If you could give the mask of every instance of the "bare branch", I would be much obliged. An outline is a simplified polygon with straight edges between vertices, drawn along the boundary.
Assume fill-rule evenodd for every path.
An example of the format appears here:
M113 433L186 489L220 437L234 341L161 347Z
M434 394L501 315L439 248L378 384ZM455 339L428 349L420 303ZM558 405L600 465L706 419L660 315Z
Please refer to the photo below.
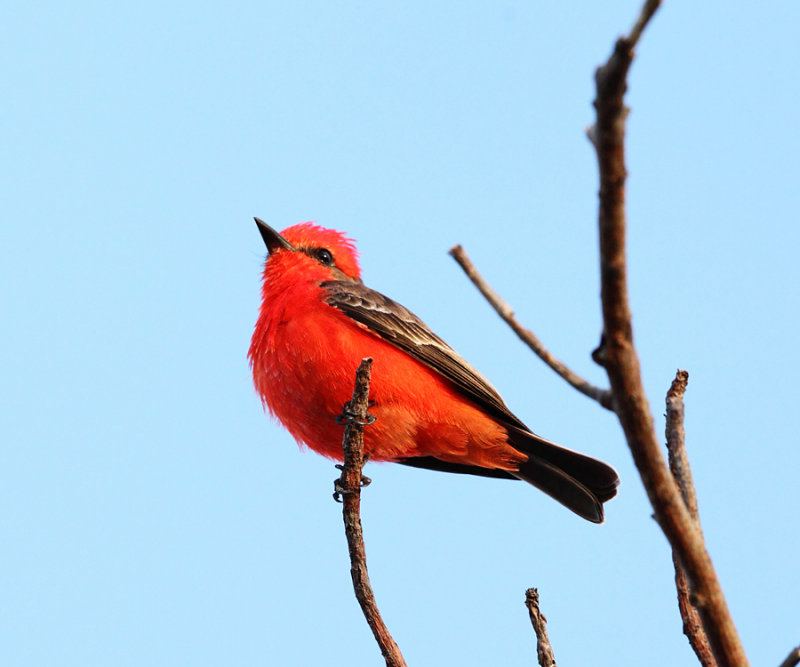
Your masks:
M669 466L690 515L700 531L696 495L685 445L684 414L683 396L687 386L689 374L684 370L678 370L666 397L666 434ZM716 667L717 663L714 657L698 611L692 603L692 597L686 574L675 551L673 550L673 561L680 614L683 622L683 630L703 667Z
M625 237L625 188L626 172L624 150L625 120L628 112L623 103L627 73L633 59L633 49L643 30L660 3L647 1L630 35L619 39L607 63L598 69L595 76L597 95L594 104L597 115L596 123L589 133L597 153L600 176L599 228L601 263L601 295L604 325L603 349L599 355L608 374L617 414L658 521L684 568L715 657L721 666L747 665L747 660L701 534L685 505L661 452L641 378L639 359L634 344L626 278Z
M676 553L674 550L672 555L675 572L675 580L680 614L683 622L683 631L703 667L717 667L717 662L714 656L698 611L692 604L692 596L686 574L681 566Z
M785 660L781 663L780 667L794 667L800 663L800 645L792 650Z
M449 253L461 267L472 282L498 314L534 353L562 378L580 392L598 402L601 406L613 411L611 400L612 396L609 390L596 387L570 369L547 350L535 334L521 325L515 318L513 310L488 284L474 266L464 250L459 244L450 249Z
M685 444L684 415L684 406L683 397L688 383L689 373L684 370L678 370L666 397L666 435L668 455L670 470L679 487L682 497L691 516L699 524L699 518L696 494Z
M373 633L388 667L407 667L403 657L384 622L377 607L369 580L360 514L360 499L361 487L367 484L369 480L362 477L362 468L365 462L363 452L363 428L375 420L368 415L368 398L372 358L364 358L361 363L356 374L355 387L351 401L345 405L340 421L345 424L343 443L344 460L341 477L336 481L334 498L341 496L343 505L343 516L351 563L351 573L355 594L364 615Z
M644 29L660 6L662 0L647 0L644 5L627 39L630 44L631 49L635 48L639 40Z
M556 667L556 663L553 652L546 629L546 618L539 608L539 597L537 588L529 588L526 592L526 596L525 603L529 611L530 619L537 638L537 657L540 667Z

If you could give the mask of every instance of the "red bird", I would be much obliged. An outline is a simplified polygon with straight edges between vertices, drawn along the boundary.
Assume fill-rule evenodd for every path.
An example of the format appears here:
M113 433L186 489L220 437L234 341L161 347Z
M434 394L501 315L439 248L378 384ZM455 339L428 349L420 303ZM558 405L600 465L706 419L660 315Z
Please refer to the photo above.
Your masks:
M352 394L354 373L363 357L374 358L370 390L370 411L377 419L364 431L364 449L371 461L391 461L415 467L500 478L526 480L590 522L603 522L603 503L615 496L619 480L615 470L603 462L558 446L534 434L510 411L495 388L408 309L362 284L354 243L342 233L307 223L295 225L279 233L255 218L268 251L263 276L262 303L248 355L252 368L255 386L265 405L300 443L329 458L342 461L342 428L335 420Z

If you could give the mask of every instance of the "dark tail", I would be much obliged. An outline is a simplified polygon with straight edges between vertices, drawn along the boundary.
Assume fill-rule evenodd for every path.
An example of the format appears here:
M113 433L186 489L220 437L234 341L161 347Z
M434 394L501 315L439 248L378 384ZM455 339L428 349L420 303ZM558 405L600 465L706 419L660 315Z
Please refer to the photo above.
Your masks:
M530 457L515 471L480 467L472 465L442 461L431 456L397 459L396 462L415 467L454 473L509 479L521 479L538 488L580 516L595 523L603 523L603 503L614 497L619 481L616 471L610 466L598 460L559 446L517 426L505 424L510 444Z
M595 523L603 523L603 503L614 497L619 483L619 477L614 469L601 461L559 446L529 432L512 426L508 426L509 440L514 447L530 456L513 475L535 486L580 516Z

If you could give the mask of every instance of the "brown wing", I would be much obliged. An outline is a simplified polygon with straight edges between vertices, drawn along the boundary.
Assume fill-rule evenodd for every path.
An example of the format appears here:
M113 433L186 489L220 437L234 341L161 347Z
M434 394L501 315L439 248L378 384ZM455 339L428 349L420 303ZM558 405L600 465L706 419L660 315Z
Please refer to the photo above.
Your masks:
M326 302L381 337L404 351L440 374L455 385L466 396L488 413L502 421L526 430L526 426L510 411L497 391L485 378L440 338L412 312L386 296L359 283L347 281L328 281L321 284L327 293Z

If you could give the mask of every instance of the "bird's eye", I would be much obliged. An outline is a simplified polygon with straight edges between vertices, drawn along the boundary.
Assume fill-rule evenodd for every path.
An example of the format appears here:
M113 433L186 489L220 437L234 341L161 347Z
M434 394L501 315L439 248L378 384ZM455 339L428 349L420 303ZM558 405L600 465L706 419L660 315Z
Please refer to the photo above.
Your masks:
M324 265L333 265L334 261L333 255L328 249L324 248L319 248L315 250L314 254L317 260Z

